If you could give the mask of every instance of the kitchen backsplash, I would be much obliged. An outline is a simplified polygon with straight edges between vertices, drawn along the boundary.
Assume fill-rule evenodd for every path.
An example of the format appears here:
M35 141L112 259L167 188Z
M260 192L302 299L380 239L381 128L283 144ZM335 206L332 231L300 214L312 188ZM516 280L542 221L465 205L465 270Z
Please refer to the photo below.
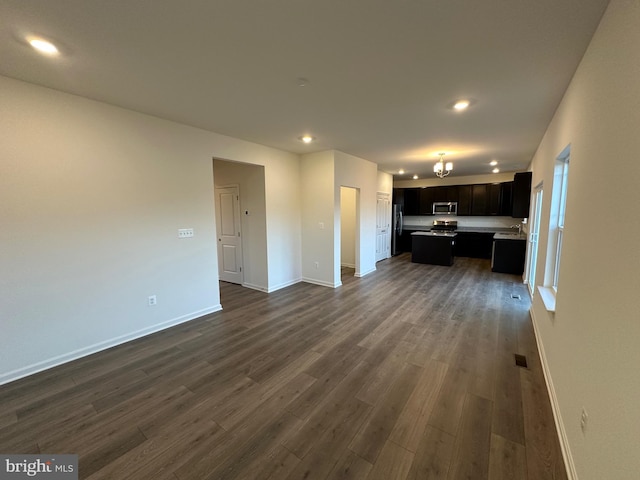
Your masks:
M456 220L458 223L458 227L491 227L508 228L512 225L517 224L522 222L522 219L518 219L509 217L495 216L497 217L489 216L485 217L479 216L434 216L404 216L404 225L427 226L432 225L434 220Z

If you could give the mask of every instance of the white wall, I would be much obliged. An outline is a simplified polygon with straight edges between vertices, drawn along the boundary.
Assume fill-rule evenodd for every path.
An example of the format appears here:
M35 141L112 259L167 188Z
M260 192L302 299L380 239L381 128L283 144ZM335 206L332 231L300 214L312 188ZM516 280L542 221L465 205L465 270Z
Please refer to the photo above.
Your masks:
M543 180L544 200L537 279L542 282L547 256L548 227L554 160L567 145L571 144L571 152L565 234L555 315L547 311L537 294L533 298L532 312L552 386L552 392L575 470L580 480L637 479L640 471L640 383L637 368L640 363L640 319L637 287L640 282L640 226L633 215L640 204L640 107L640 27L640 3L636 1L612 0L592 41L533 159L534 186ZM580 430L580 417L584 406L589 416L586 434Z
M341 187L340 208L340 226L341 248L341 266L345 266L355 268L356 264L356 222L357 218L356 211L357 190L352 188L345 187Z
M376 235L376 213L378 180L377 165L366 160L334 150L335 166L335 179L334 200L336 207L334 221L338 229L340 223L339 219L340 215L339 203L340 193L340 186L346 186L359 189L359 209L357 217L359 231L357 235L356 254L356 276L362 276L375 271ZM339 254L335 259L334 272L336 283L340 280ZM339 235L334 243L336 249L339 249Z
M301 233L302 229L301 216L302 215L300 177L300 156L266 148L268 155L255 155L255 161L265 166L265 184L268 263L268 272L269 292L274 291L299 282L302 276L301 259Z
M340 259L339 252L335 252L333 247L336 230L334 223L334 156L332 150L301 156L301 173L300 180L302 195L302 276L304 281L326 286L334 287L340 284L335 282L334 269L334 258Z
M358 190L356 219L358 231L356 237L356 276L362 276L375 270L376 196L378 185L377 164L337 151L325 151L301 156L302 217L302 258L303 280L312 283L334 287L341 285L340 272L341 249L340 220L340 198L341 186L354 188Z
M0 231L0 384L220 308L216 257L212 157L243 161L265 165L269 278L270 287L300 280L300 208L298 156L0 76L0 204L2 224ZM195 238L178 240L177 228L195 228ZM156 294L159 304L148 308L147 296Z
M378 179L377 192L384 193L388 193L390 196L393 192L393 175L386 173L387 172L378 171L377 174Z
M211 145L215 159L234 161L264 166L266 214L267 244L268 290L271 292L301 281L301 222L300 157L297 155L216 134L210 134L212 138Z
M214 173L216 187L238 185L240 194L240 214L242 237L243 277L243 285L252 288L268 292L267 249L266 220L265 185L264 167L250 164L218 160L214 160Z

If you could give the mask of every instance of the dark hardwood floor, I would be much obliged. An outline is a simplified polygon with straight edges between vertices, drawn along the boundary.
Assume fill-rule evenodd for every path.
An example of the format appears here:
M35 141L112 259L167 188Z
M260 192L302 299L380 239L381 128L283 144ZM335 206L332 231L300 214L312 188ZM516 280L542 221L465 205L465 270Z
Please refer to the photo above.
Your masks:
M566 477L528 310L528 295L518 276L491 273L487 260L457 258L453 267L412 264L407 254L377 263L377 271L360 279L343 270L343 287L333 289L302 283L268 294L221 282L223 311L0 387L0 453L79 453L80 478L101 479L515 479L542 480ZM514 354L526 355L528 368L516 367Z

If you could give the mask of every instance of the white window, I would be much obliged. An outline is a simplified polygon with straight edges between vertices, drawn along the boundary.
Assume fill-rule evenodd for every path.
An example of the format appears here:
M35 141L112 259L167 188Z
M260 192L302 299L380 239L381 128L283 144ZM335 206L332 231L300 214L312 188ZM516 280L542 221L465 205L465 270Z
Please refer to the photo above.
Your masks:
M528 255L527 259L526 280L531 296L533 296L536 288L536 271L538 248L538 241L540 226L540 220L542 208L543 192L542 183L540 183L535 190L533 206L528 240L529 242Z
M562 248L565 226L565 218L567 191L569 164L569 149L568 146L556 161L554 176L554 181L552 199L552 210L550 220L550 251L551 261L549 264L548 286L549 282L553 290L557 292L558 287Z

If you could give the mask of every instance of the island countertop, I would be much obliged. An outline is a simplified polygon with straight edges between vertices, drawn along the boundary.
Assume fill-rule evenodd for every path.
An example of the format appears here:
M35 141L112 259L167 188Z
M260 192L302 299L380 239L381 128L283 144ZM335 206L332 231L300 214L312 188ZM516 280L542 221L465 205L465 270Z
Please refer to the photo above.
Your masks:
M411 233L411 235L422 236L429 236L446 237L450 237L452 238L457 236L457 233L453 232L439 231L418 231Z

